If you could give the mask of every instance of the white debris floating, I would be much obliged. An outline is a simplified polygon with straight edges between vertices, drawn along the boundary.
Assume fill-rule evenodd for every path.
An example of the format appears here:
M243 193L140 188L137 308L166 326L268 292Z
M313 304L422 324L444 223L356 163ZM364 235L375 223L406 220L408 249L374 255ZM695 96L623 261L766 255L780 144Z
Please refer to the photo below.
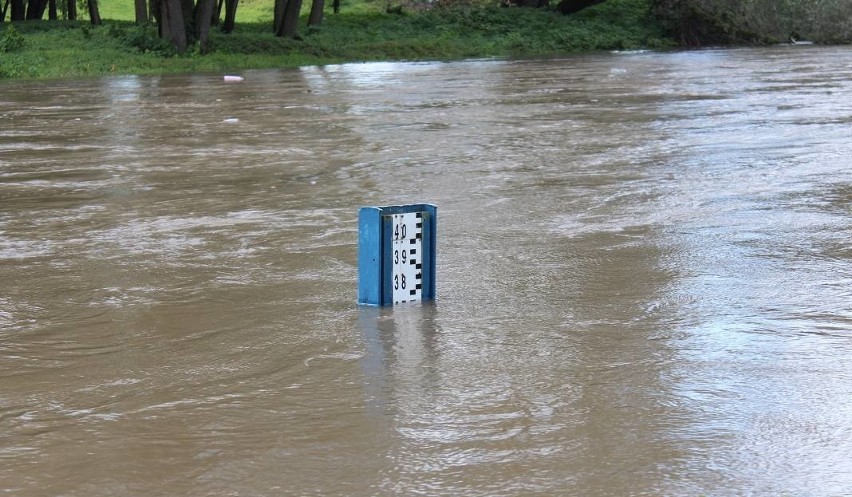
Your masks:
M225 75L224 77L224 81L227 82L240 82L244 81L244 77L236 75Z

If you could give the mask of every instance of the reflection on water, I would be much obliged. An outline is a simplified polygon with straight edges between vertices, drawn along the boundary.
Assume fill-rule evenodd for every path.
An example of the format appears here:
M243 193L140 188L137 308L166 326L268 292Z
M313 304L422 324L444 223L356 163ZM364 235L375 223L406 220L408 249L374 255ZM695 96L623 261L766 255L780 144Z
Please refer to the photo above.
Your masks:
M847 358L852 348L852 178L848 126L852 119L852 52L842 48L782 47L758 50L599 54L557 60L345 65L247 73L242 84L225 84L218 75L109 78L85 81L5 83L0 88L0 488L11 495L846 495L852 488L852 369ZM439 205L438 302L381 309L356 307L357 207L428 201Z

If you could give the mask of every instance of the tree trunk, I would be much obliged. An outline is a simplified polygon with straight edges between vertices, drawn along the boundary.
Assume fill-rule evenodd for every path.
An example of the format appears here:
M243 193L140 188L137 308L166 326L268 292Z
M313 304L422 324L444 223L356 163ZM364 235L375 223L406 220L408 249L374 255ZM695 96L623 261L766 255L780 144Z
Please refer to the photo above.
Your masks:
M225 0L225 16L224 23L222 27L222 31L226 33L230 33L234 30L235 24L235 18L239 0Z
M67 12L68 20L73 21L77 21L77 5L76 0L67 0Z
M90 19L92 25L101 25L101 20L98 7L97 0L88 0L88 7Z
M218 25L220 21L222 10L224 6L224 0L218 0L216 3L216 7L213 12L211 21L213 25Z
M324 4L324 0L312 0L311 10L309 17L308 26L319 26L322 22L323 18Z
M339 14L340 12L340 0L333 0L332 4L333 8L333 12L336 14Z
M26 19L25 5L23 0L11 0L11 6L10 21L22 21Z
M288 0L275 0L274 6L273 27L273 31L277 37L282 28L283 22L284 14Z
M515 6L522 7L543 8L549 6L549 0L515 0L514 3Z
M606 0L561 0L557 7L557 9L563 14L571 14L587 8L604 2Z
M187 35L187 39L188 43L192 41L192 37L197 36L197 25L195 22L195 14L196 10L195 5L195 0L181 0L180 2L183 14L183 18L185 25L185 31Z
M179 53L185 52L187 45L187 37L182 8L180 0L159 0L159 11L160 17L159 21L160 33L161 38L167 40L175 49Z
M212 16L216 0L199 0L196 6L195 21L195 32L196 36L199 41L199 46L201 53L207 53L209 46L209 33L212 20Z
M58 13L57 4L56 0L49 0L48 5L48 19L51 20L57 20L58 18Z
M279 29L276 33L277 36L292 38L298 38L298 23L302 0L287 0L285 7L284 5L283 17Z
M26 20L38 20L43 18L45 10L47 6L47 0L30 0L27 5L26 14L25 13Z
M3 2L3 6L0 10L0 23L4 22L5 21L6 13L9 7L10 1L11 0L5 0L5 2Z
M135 21L137 25L142 25L147 24L148 20L148 11L147 0L134 0L135 10Z

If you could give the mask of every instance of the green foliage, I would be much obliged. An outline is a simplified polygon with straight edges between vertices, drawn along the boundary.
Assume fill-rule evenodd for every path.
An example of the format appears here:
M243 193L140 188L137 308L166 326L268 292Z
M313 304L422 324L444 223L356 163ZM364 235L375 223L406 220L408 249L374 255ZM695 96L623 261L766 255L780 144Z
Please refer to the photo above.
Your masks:
M805 2L804 8L793 14L793 35L801 38L808 39L822 43L839 44L847 44L852 42L852 3L848 0L812 0Z
M301 41L273 36L270 20L261 22L238 21L234 33L224 34L212 29L210 52L202 54L196 48L178 56L168 44L159 39L155 26L138 26L130 20L108 19L103 26L91 26L85 21L45 21L17 24L27 40L26 46L18 51L19 59L4 59L0 77L61 77L121 73L152 73L206 71L228 72L251 68L267 68L376 60L449 60L472 57L547 56L587 50L625 49L667 45L660 26L648 16L649 0L612 0L569 16L547 9L497 7L494 0L464 0L465 4L420 10L404 7L400 13L388 14L385 10L387 0L343 0L343 12L337 15L329 13L320 27L308 29L304 19L300 27ZM258 0L241 2L240 10L251 5L257 9L266 4ZM10 25L0 23L0 37L9 36ZM103 8L118 0L101 0ZM125 3L132 10L132 2Z
M22 62L20 58L4 57L0 59L0 79L5 78L20 78L25 76L22 71Z
M760 44L786 42L793 38L803 38L822 43L847 43L852 41L852 3L848 0L654 0L653 12L665 28L668 35L676 39L684 46L742 44Z
M11 24L6 30L5 34L0 39L0 53L7 53L20 50L25 46L25 39Z
M106 27L109 36L119 41L128 48L140 53L149 53L164 56L174 55L174 50L169 43L159 38L156 28L150 25L133 25L114 23L110 23Z
M39 67L44 62L38 59L34 60L28 60L19 54L0 56L0 79L5 78L32 78L37 76Z

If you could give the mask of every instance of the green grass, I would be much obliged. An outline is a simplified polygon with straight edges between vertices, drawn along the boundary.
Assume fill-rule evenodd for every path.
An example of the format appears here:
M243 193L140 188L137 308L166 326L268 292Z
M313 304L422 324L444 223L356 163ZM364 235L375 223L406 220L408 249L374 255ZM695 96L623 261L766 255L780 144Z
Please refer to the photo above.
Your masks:
M215 33L212 37L212 51L204 56L192 50L178 57L157 37L155 26L139 27L132 22L132 4L126 0L101 0L102 26L94 27L83 21L38 21L0 25L0 78L60 78L110 74L229 71L257 68L275 68L357 61L400 60L450 60L475 57L524 57L556 55L579 51L669 46L656 24L647 17L647 0L613 0L571 16L564 16L551 10L489 7L472 7L430 10L414 13L386 14L384 1L362 2L344 0L342 14L328 14L320 28L301 27L302 41L273 37L271 26L271 1L243 0L239 6L236 30L230 34Z

